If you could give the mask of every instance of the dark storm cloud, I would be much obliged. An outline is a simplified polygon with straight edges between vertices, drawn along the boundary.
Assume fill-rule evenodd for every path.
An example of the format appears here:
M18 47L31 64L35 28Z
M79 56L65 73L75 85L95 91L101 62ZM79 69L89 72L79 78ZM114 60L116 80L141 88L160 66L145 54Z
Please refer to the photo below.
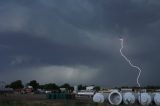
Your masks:
M81 83L98 84L107 86L136 85L136 79L137 71L129 66L120 55L119 52L120 44L119 37L123 37L125 40L125 45L124 52L135 64L140 66L143 70L142 76L139 81L144 85L154 84L155 85L159 83L159 67L158 63L160 62L159 57L159 38L160 16L159 12L160 10L160 0L125 0L121 1L115 0L84 0L86 1L78 0L33 0L35 1L27 0L17 0L11 1L7 1L0 1L0 56L1 80L11 81L18 78L27 81L34 78L42 82L53 81L61 83L65 81L72 83ZM64 75L65 71L68 75ZM74 80L79 80L76 82L72 81ZM59 79L60 76L63 79Z

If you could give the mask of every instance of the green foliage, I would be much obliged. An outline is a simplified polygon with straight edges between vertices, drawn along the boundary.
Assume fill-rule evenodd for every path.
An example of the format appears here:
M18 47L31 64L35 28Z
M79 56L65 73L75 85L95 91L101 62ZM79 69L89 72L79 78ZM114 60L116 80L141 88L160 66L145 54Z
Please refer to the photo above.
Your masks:
M33 87L34 90L35 88L35 90L39 88L39 83L35 80L30 81L27 85L29 85Z
M5 87L9 87L15 89L20 89L24 87L21 80L18 80L13 82L9 85Z
M10 85L6 85L5 88L10 88Z
M79 86L78 84L78 90L85 90L86 88L87 87L80 84Z
M95 86L94 89L96 91L100 91L100 86Z
M50 84L41 85L42 90L43 89L50 90L59 90L59 87L54 83L48 83Z
M61 88L65 88L69 89L71 87L68 83L64 83L66 84L61 85Z
M65 89L72 91L75 89L67 83L64 84L59 87L63 88L67 88Z

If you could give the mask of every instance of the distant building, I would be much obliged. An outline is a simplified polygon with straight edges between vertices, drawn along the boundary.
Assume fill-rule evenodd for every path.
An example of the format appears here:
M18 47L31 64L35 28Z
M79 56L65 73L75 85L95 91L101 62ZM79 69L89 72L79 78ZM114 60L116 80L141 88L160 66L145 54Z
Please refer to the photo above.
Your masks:
M29 94L33 94L33 87L32 86L28 86L23 89L21 91L22 94L27 94L25 93Z
M60 88L60 91L63 92L67 92L67 89L65 88Z
M121 88L121 91L124 92L132 92L134 90L131 88Z
M26 86L28 87L26 88L33 89L33 87L31 86Z
M90 91L82 90L76 94L76 97L80 97L83 98L81 97L86 98L92 98L95 93L94 91Z
M160 92L160 89L158 89L154 91L159 92Z
M88 91L94 90L94 87L96 86L87 86L86 89Z
M75 84L73 93L77 94L78 92L78 85L77 87Z
M82 90L77 92L76 97L81 98L92 98L95 93L94 88L94 86L88 86L87 85L86 90Z

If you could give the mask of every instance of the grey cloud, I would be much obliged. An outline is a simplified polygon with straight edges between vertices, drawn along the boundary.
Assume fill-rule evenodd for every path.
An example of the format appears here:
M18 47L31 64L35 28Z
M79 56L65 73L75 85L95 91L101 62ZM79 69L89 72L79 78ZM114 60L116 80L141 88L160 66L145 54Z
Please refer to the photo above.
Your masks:
M8 80L11 81L15 79L16 77L20 79L23 79L25 83L31 79L35 79L41 82L42 83L46 83L52 81L58 82L60 84L66 83L66 81L71 83L72 84L76 84L80 83L87 84L93 83L92 80L94 80L95 76L99 75L98 74L99 69L94 68L94 69L89 67L80 65L81 66L72 66L50 65L45 65L47 66L42 66L26 68L24 69L20 68L18 69L17 67L17 73L14 73L14 71L10 72L10 75L7 74L9 73L2 73L4 74L0 76L2 77L3 79L5 75L11 78ZM6 80L8 79L6 78L5 78ZM31 73L33 74L30 74Z
M39 66L65 66L66 69L75 65L80 65L92 68L87 71L88 74L90 70L99 69L100 67L99 73L90 79L90 83L96 83L108 86L133 85L136 85L135 77L137 76L136 70L131 68L124 59L120 56L119 52L120 44L119 37L123 37L125 40L125 45L123 51L135 64L140 66L144 70L140 81L143 85L158 84L159 80L158 76L159 72L159 44L159 36L160 16L159 12L160 8L160 0L140 0L125 0L121 1L109 0L84 0L86 1L78 0L38 0L15 0L13 1L0 1L0 45L7 45L5 46L0 46L1 56L0 64L1 68L1 73L5 73L6 77L12 77L6 74L13 70L17 74L16 68L21 68L23 72L27 72L29 76L33 72L30 70L25 70L37 66L40 71ZM14 57L18 56L27 57L27 59L22 59L17 61ZM9 66L10 63L18 63L17 65ZM49 81L52 79L46 79L43 80ZM60 70L56 72L58 74ZM18 64L21 63L21 66Z

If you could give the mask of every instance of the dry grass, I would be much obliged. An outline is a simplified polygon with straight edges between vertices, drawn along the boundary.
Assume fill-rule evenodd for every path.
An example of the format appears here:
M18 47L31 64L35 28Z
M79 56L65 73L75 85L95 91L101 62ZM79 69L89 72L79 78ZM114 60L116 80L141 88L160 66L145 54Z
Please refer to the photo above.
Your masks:
M8 95L4 96L5 95L0 95L0 106L112 106L109 104L105 104L107 103L101 104L93 103L92 100L83 99L82 101L82 99L68 100L48 100L46 97L46 95L19 95L21 94L17 95L13 94L12 95ZM140 106L138 105L134 104L136 105L131 105L134 106ZM120 105L123 106L125 105Z

